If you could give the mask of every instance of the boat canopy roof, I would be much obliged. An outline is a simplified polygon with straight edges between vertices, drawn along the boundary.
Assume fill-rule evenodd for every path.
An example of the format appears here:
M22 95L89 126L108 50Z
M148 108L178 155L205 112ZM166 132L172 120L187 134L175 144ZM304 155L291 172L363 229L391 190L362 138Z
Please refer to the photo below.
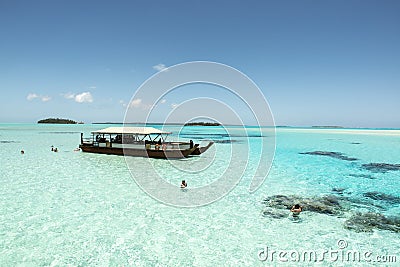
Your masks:
M162 131L158 129L151 127L110 127L96 131L92 131L93 134L130 134L141 135L160 134L171 134L171 132Z

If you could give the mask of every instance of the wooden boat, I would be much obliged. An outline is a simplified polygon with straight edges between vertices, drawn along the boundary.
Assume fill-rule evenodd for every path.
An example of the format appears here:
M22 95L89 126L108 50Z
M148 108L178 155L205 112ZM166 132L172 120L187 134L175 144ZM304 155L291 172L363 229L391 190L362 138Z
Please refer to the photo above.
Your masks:
M93 130L91 138L83 138L83 133L81 133L81 143L79 146L83 152L106 154L142 157L157 158L170 159L185 158L194 155L199 155L205 152L214 142L210 142L206 147L200 147L199 144L194 144L192 140L189 142L167 142L166 139L170 133L156 129L152 127L111 127L100 130L94 131Z
M191 155L199 155L207 151L214 143L215 142L210 141L208 145L204 147L197 146L195 150L193 151Z

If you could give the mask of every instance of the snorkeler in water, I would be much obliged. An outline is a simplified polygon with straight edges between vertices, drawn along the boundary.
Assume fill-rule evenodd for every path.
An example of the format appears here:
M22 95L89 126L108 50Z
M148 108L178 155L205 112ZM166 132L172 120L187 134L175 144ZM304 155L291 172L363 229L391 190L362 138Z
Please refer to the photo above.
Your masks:
M303 207L301 206L299 205L301 204L296 204L291 208L290 212L291 210L293 217L298 217L302 211Z

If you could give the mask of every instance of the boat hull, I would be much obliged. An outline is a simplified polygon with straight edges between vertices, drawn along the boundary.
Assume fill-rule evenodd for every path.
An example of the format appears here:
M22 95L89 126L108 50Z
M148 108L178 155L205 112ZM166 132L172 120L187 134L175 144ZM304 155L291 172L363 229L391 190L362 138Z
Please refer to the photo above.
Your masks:
M192 154L198 147L197 145L190 149L181 150L177 149L171 150L140 149L134 148L105 147L101 147L97 146L81 144L80 147L83 152L102 154L117 155L125 156L142 157L155 158L170 159L174 159L185 158Z

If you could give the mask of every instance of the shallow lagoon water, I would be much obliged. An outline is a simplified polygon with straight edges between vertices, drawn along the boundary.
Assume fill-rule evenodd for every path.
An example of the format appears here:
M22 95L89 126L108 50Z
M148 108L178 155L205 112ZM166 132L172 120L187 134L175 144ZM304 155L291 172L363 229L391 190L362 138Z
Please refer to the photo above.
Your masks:
M400 244L399 233L376 229L371 232L356 232L344 228L344 222L356 211L373 211L389 216L400 216L400 204L368 199L363 194L367 192L378 192L400 197L400 171L372 172L363 168L361 164L376 163L398 164L400 157L400 134L395 131L389 135L377 130L372 133L367 130L351 130L278 128L276 136L277 147L274 161L269 175L259 190L251 195L248 190L256 163L257 147L260 137L251 134L249 139L245 138L241 129L233 129L235 142L217 142L212 150L199 157L170 162L163 160L153 160L153 165L172 183L177 185L184 176L189 183L189 188L211 183L226 167L233 146L240 150L247 149L248 139L251 156L242 180L228 195L216 202L199 208L177 208L160 203L142 191L132 178L123 157L92 154L72 151L79 145L81 131L88 135L92 130L104 128L108 125L58 125L2 124L0 128L0 177L1 181L0 200L0 266L22 265L35 266L128 266L268 266L280 263L277 258L260 261L257 253L265 247L276 250L338 250L338 240L347 241L347 248L360 251L370 251L375 255L397 255L397 263L400 262ZM277 219L261 216L265 206L262 201L265 197L278 194L311 197L326 195L335 195L333 188L343 189L341 196L364 204L355 204L340 217L303 211L300 222L293 221L288 213L287 218ZM181 131L181 138L229 140L222 129L215 127L188 127ZM358 161L348 161L324 156L299 154L313 151L339 152ZM202 172L187 172L181 171L192 162L193 166L197 164L203 166L212 161L212 165ZM143 167L144 158L135 158L135 171L146 177L148 172ZM365 266L372 263L351 261L351 265ZM326 260L326 264L336 266L345 264ZM180 126L168 126L171 131L178 133ZM51 144L59 149L58 153L50 152ZM25 155L20 154L21 149L25 149ZM310 263L300 262L306 266Z

